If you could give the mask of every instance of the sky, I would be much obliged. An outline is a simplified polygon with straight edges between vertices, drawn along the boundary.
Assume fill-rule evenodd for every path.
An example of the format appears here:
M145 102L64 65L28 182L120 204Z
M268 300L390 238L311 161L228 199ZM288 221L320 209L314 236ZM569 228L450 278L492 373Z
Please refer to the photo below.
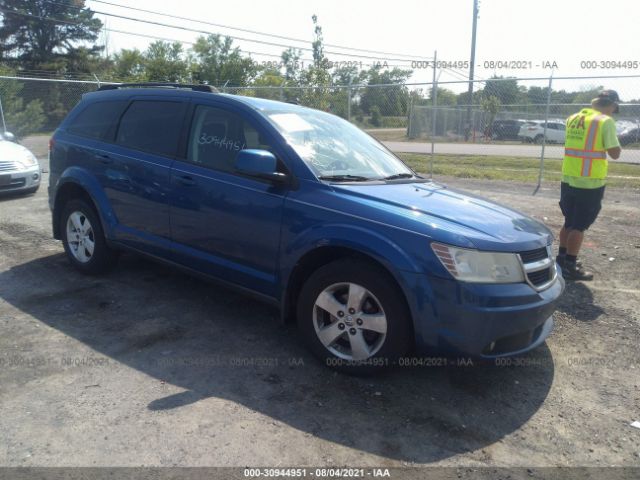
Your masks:
M244 51L261 53L250 55L259 62L279 60L263 54L279 55L285 47L249 42L250 39L310 48L313 37L312 15L316 14L323 30L324 43L348 47L342 48L324 46L329 61L353 61L367 68L372 61L407 67L420 58L431 59L436 51L439 60L469 62L471 41L473 0L396 0L392 1L330 0L207 1L189 0L174 2L110 0L111 2L171 15L166 17L131 10L88 0L86 5L96 10L193 28L243 38L233 42ZM637 34L640 17L640 2L636 0L581 1L543 0L480 0L476 52L476 78L483 79L495 75L525 77L547 77L553 72L554 77L608 75L640 75L640 45ZM110 30L119 30L191 42L201 34L98 15ZM617 88L622 98L640 98L640 78L608 80L555 80L554 89L578 90L603 84L608 88ZM109 52L135 47L143 50L153 40L109 31ZM208 22L305 40L301 43L177 19L176 15ZM439 82L456 81L469 77L465 67L455 70L438 70ZM588 68L583 62L612 62L636 61L636 66L604 68ZM433 73L432 68L416 68L410 82L431 82ZM445 85L455 91L466 91L466 84ZM375 58L350 57L330 52L343 52ZM546 86L546 81L527 82L522 85ZM382 54L355 51L348 48L386 52ZM513 62L526 68L509 69ZM303 58L311 59L311 52L303 52Z

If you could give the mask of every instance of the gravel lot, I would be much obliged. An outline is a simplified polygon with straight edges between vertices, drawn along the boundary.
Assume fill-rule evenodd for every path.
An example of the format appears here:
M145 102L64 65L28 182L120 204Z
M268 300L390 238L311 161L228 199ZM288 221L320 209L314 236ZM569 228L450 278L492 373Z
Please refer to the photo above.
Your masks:
M52 239L45 184L35 196L0 198L0 466L309 466L336 465L359 466L447 465L464 466L640 466L640 430L629 425L640 418L640 281L639 192L610 189L600 218L588 235L582 260L597 272L595 282L569 284L556 317L556 328L546 345L507 366L485 365L398 369L373 378L353 378L333 373L316 362L298 342L294 328L280 325L275 311L255 301L134 256L124 255L118 268L102 278L85 277L70 269L60 243ZM555 230L559 227L558 188L549 185L532 198L530 185L452 180L446 183L488 196L540 218Z

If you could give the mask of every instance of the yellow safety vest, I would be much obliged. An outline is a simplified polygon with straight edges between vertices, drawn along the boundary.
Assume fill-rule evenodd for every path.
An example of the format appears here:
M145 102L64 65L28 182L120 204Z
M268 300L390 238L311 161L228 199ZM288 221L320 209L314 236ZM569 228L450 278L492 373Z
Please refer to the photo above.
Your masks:
M607 175L608 165L607 154L604 147L601 125L610 117L590 108L586 108L568 118L566 122L566 135L564 156L562 170L563 176L577 177L581 178L580 183L586 187L597 187L603 185Z

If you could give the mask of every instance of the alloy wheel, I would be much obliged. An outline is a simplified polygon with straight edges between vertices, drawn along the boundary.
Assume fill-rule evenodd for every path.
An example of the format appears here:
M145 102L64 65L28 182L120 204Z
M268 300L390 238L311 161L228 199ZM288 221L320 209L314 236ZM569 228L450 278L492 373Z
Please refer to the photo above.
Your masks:
M81 263L87 263L92 259L95 248L95 240L93 228L87 216L80 211L74 211L69 215L66 226L66 237L70 252L77 261Z
M383 345L387 335L387 318L380 302L370 291L360 285L353 283L337 283L327 287L319 294L314 304L313 323L317 337L327 350L336 356L345 360L354 361L360 361L368 359L377 353Z

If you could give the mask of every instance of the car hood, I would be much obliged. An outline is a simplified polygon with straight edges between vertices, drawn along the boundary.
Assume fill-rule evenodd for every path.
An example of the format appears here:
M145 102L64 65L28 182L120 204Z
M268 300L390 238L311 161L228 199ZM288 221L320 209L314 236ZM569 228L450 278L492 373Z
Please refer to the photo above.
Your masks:
M2 140L4 141L0 141L0 161L5 161L16 160L20 159L31 158L33 155L28 149L21 145L11 142Z
M408 183L377 185L362 185L348 184L334 185L336 193L379 210L394 214L393 217L385 216L387 224L390 218L396 218L404 229L410 224L413 229L430 236L435 240L457 245L497 251L516 251L537 248L551 243L553 236L546 226L528 216L506 207L470 194L450 189L444 185L430 182L426 183Z

